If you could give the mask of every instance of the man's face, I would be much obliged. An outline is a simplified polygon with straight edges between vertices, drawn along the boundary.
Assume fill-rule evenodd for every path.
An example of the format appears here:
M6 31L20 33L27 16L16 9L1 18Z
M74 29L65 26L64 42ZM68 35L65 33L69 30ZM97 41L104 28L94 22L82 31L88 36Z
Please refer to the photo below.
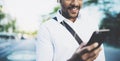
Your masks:
M60 2L62 9L62 15L67 18L69 19L72 18L76 18L78 16L80 8L81 8L82 4L82 0L60 0Z

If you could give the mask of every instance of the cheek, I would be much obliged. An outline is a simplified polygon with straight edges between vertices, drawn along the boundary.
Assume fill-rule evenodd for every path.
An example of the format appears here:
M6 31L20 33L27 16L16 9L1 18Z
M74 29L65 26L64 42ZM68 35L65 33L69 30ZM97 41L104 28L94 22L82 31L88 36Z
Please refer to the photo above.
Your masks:
M62 3L62 9L64 10L68 10L66 9L70 6L70 2L66 2Z

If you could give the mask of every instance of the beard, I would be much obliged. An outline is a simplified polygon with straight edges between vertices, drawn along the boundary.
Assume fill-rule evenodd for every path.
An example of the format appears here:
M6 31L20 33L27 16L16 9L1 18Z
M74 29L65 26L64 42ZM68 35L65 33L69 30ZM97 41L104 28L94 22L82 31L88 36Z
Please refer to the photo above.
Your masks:
M81 7L82 6L69 5L71 6L65 7L63 6L62 14L65 18L69 19L72 18L77 18L79 13L79 11Z

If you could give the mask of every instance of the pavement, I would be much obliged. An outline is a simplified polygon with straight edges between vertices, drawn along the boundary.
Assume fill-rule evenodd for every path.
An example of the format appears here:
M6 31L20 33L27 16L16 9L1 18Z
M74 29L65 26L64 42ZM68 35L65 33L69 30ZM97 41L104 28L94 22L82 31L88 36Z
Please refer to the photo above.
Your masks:
M36 59L35 50L35 41L37 40L32 39L34 40L22 40L18 42L8 42L0 44L0 61L36 61L35 57ZM106 60L107 61L120 61L120 48L115 48L110 46L104 45L105 54Z
M8 42L0 43L0 61L35 61L35 40L33 39L31 40L23 40L11 42Z

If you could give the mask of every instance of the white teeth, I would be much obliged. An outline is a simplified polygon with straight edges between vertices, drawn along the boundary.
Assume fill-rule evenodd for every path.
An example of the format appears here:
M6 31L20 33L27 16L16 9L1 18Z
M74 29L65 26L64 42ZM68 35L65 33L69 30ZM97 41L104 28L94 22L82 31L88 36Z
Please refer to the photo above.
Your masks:
M77 8L73 8L72 10L77 10Z

